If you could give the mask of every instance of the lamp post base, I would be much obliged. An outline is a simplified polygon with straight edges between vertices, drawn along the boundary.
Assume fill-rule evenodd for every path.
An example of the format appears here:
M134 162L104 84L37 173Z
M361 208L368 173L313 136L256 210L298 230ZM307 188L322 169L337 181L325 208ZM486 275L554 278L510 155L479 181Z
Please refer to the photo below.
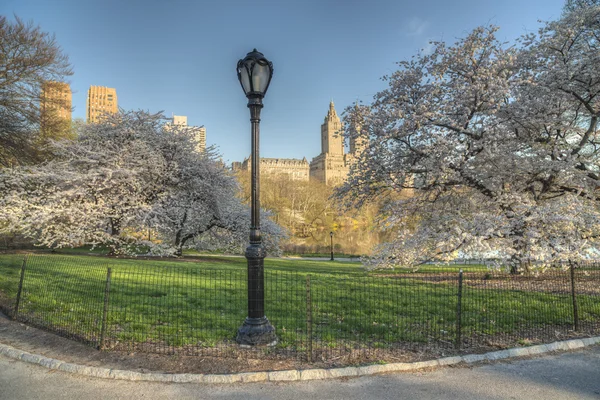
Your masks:
M274 346L277 342L277 338L275 334L275 329L268 320L266 316L261 318L253 318L247 317L244 322L244 323L238 330L236 339L237 343L243 346Z
M275 329L264 314L264 259L266 255L266 251L260 242L260 231L256 230L251 233L251 239L258 241L250 244L246 250L246 256L248 263L248 314L243 324L238 330L236 339L237 343L243 346L269 346L277 344L277 338L275 334Z

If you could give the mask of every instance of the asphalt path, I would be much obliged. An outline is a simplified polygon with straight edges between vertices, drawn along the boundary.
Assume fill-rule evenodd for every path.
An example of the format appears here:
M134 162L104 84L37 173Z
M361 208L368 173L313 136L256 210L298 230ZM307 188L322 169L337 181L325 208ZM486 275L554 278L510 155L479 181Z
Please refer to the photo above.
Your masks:
M184 384L119 381L84 377L51 370L0 356L0 399L228 399L232 400L275 399L430 399L600 399L600 345L568 353L548 355L537 358L481 365L472 367L444 368L428 372L392 374L341 380L315 381L284 383L267 383L220 385Z

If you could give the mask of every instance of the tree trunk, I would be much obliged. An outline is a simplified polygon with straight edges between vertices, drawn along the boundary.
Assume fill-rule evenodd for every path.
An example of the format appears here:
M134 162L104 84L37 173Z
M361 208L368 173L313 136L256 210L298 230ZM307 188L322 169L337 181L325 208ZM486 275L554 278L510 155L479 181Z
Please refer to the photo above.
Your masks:
M520 259L516 256L513 255L510 260L510 274L512 275L516 275L520 273L520 269L521 263Z
M175 244L175 256L180 257L182 256L183 249L184 243L185 245L185 240L182 236L182 230L178 230L176 234L175 241L174 246Z
M175 254L177 257L181 257L183 252L183 248L186 242L194 237L196 235L190 234L184 235L182 234L182 230L178 230L176 234L175 241L174 246L175 244Z
M180 257L182 256L183 245L181 243L180 245L176 245L176 247L175 256Z
M111 236L119 236L120 234L120 219L111 217L109 219L111 231Z
M512 258L511 260L510 273L512 275L528 273L530 272L531 261L529 259L527 260L520 259L516 258Z

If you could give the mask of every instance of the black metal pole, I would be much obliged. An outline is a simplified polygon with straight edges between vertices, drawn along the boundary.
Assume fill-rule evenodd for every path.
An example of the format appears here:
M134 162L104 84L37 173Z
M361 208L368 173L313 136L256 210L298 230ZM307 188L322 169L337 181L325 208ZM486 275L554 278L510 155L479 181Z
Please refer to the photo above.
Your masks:
M457 305L456 312L456 329L455 348L460 351L462 339L462 307L463 285L463 272L462 268L459 272L458 281Z
M573 326L575 331L579 331L579 318L577 298L576 294L575 279L576 281L575 272L575 266L573 262L569 260L570 266L570 270L571 292L572 297L573 317Z
M100 336L97 347L98 350L104 350L106 328L107 326L107 321L109 301L110 293L111 275L112 269L109 267L107 270L107 276L105 284L104 301L103 314L102 319Z
M334 261L333 246L333 235L334 234L330 233L330 246L331 256L330 261Z
M21 301L22 291L27 260L27 256L25 256L22 263L20 277L17 294L16 301L12 317L13 320L17 320L18 316L20 301Z
M248 316L238 331L236 340L239 344L251 346L260 345L274 345L277 341L274 328L265 315L264 310L264 260L266 252L262 244L262 239L260 229L260 168L259 145L259 135L260 113L263 106L261 97L250 97L248 104L251 116L251 211L250 244L247 248L245 254L248 264Z
M306 310L307 316L307 339L308 343L307 354L307 362L313 362L312 355L312 308L311 291L310 274L306 276L306 290L307 312Z

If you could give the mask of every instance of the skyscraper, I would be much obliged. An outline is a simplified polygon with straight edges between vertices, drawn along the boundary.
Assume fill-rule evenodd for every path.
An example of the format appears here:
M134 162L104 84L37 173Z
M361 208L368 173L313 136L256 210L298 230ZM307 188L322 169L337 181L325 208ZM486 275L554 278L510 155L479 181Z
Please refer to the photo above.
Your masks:
M206 128L203 126L198 127L194 126L188 126L187 121L187 116L181 116L173 115L172 117L173 123L166 126L168 129L169 125L173 125L182 126L187 128L192 131L195 137L197 145L195 149L199 152L205 151L206 147Z
M198 142L197 149L200 153L201 152L205 151L206 147L206 129L203 125L199 127L191 127L194 129Z
M52 81L47 81L42 84L40 96L40 129L43 137L55 139L70 134L71 130L72 96L71 90L68 83Z
M118 106L116 89L99 86L90 86L88 93L86 104L86 121L89 123L98 123L106 113L118 113Z
M63 120L71 121L72 103L72 95L69 83L50 81L43 82L40 99L40 110L43 116L50 116L50 114Z

